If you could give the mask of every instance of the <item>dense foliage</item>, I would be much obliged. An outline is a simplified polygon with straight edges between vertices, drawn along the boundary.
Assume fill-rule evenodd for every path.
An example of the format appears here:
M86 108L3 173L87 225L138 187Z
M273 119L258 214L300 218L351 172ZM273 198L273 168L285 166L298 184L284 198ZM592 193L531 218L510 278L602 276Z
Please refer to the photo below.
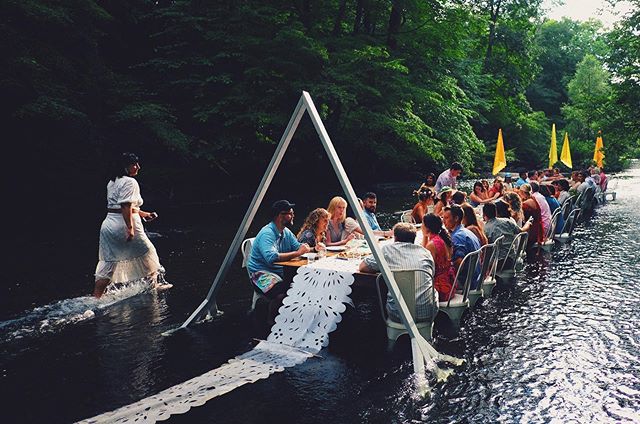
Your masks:
M588 165L597 131L603 130L607 168L623 167L625 158L637 155L640 136L639 38L640 2L634 1L635 10L607 33L599 23L544 20L541 0L220 0L213 1L83 0L61 1L5 0L0 7L2 58L0 74L1 123L6 132L5 143L18 151L14 165L27 160L34 178L12 185L18 194L51 178L68 189L51 188L43 201L70 200L96 191L103 183L102 165L112 152L134 150L156 165L150 173L166 191L177 182L216 178L219 187L250 187L260 177L303 89L311 93L347 170L357 179L375 180L415 176L427 170L438 171L455 159L474 172L490 169L498 128L503 128L510 169L546 166L551 123L568 132L575 149L574 167ZM313 127L304 119L286 165L288 172L319 172L329 166L317 142Z

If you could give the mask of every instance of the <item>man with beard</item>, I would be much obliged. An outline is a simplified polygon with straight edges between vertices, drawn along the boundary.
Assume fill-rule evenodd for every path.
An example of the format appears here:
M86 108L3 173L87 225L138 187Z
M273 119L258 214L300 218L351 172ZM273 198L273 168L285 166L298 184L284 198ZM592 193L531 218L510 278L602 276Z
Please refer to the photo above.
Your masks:
M283 267L273 264L279 261L289 261L311 250L308 244L298 242L295 236L288 227L293 224L294 214L293 208L295 205L285 200L279 200L272 204L272 212L273 220L266 225L260 230L253 243L250 256L247 262L247 267L254 289L257 293L265 295L270 300L269 309L269 322L273 321L291 283L283 281L284 273Z
M363 204L365 217L374 234L386 237L390 237L393 233L390 231L383 231L380 226L377 220L375 213L377 205L377 197L375 193L371 192L367 192L364 196Z

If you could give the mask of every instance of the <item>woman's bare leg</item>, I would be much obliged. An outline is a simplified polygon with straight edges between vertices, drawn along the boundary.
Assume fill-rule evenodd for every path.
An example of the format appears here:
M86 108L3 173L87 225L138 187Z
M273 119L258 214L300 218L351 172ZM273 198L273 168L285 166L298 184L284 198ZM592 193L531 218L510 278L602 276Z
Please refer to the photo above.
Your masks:
M99 298L103 295L106 289L110 282L110 280L108 279L99 279L95 281L94 293L93 291L93 293L94 297Z

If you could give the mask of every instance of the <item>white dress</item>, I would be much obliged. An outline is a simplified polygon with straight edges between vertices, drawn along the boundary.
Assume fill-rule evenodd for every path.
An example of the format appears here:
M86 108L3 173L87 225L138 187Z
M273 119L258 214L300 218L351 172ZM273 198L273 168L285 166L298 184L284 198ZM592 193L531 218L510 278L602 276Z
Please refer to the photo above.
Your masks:
M110 279L112 283L125 283L155 277L158 272L164 273L155 248L145 233L140 215L136 213L131 215L135 233L132 240L127 241L127 233L125 221L121 213L109 212L102 223L100 231L99 248L99 261L96 268L95 279ZM132 207L139 208L143 203L138 183L134 178L123 176L107 183L107 209L120 209L122 203L131 203Z

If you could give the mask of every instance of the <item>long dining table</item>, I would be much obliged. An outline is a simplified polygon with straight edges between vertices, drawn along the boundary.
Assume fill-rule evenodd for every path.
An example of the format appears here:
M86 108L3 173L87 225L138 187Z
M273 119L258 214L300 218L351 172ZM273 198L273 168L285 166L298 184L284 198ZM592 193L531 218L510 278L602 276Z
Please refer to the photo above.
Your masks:
M373 289L378 273L361 272L358 268L362 259L354 259L340 258L338 255L339 252L327 252L326 257L314 261L310 264L308 259L300 257L287 261L277 262L274 264L284 266L285 280L291 281L297 272L298 268L302 266L310 265L314 267L346 272L351 273L354 277L354 286L371 287Z

